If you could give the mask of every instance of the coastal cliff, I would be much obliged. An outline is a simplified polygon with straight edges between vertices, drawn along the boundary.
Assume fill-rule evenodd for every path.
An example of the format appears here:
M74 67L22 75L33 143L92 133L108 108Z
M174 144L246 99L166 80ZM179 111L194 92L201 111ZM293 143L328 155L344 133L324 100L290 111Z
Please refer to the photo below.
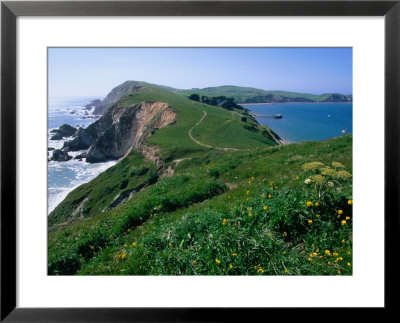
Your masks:
M117 159L122 157L133 148L140 144L144 139L148 137L157 129L163 128L174 122L177 113L167 103L154 101L145 101L141 103L122 107L117 104L107 109L101 118L86 129L80 129L74 139L65 143L63 149L65 151L76 151L84 149L88 149L86 161L92 163L113 159Z

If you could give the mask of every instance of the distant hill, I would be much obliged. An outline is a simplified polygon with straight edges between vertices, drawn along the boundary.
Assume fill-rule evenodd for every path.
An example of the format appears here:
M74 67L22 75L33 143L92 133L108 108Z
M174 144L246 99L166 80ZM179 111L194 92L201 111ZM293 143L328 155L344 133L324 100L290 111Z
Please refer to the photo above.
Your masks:
M209 87L201 89L179 90L174 90L178 93L184 94L186 95L195 94L207 96L220 96L233 97L237 103L274 103L297 102L352 102L352 95L345 95L337 93L329 93L318 95L306 93L300 93L276 90L268 91L249 87L227 86L219 86L217 87Z

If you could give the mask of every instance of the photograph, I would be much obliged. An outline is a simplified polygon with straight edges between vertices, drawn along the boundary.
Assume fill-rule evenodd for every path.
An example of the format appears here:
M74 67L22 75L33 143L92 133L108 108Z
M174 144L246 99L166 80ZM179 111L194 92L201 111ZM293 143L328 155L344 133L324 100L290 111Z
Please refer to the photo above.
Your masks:
M106 276L263 276L353 276L353 47L47 47L47 274L51 276L79 275Z

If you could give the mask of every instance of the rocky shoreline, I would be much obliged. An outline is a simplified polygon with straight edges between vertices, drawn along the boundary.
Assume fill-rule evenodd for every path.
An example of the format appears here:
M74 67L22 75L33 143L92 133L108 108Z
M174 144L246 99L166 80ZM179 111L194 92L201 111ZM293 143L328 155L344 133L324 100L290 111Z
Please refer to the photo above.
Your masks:
M59 140L68 137L73 138L64 142L62 148L58 149L53 149L49 147L48 151L54 150L51 157L47 160L63 162L71 160L72 158L92 163L102 162L110 160L116 160L122 157L129 151L140 144L156 130L175 122L176 113L173 108L166 103L153 101L144 101L144 102L122 108L116 105L109 107L98 120L91 124L86 128L81 127L75 128L66 124L50 132L55 134L49 140ZM67 153L77 151L85 151L74 157Z

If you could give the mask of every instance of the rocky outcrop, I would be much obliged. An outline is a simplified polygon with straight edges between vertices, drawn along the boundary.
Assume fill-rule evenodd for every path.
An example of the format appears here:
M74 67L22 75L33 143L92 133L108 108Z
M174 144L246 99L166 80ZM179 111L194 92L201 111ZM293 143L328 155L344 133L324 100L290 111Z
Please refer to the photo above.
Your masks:
M64 161L68 161L68 160L72 159L72 156L68 155L68 153L64 151L57 149L55 150L54 151L51 160L56 161L60 161L60 162Z
M69 137L74 135L76 133L77 129L67 124L65 124L56 129L50 132L55 134L49 139L52 140L59 140L65 137Z
M76 134L74 139L69 141L64 142L64 146L62 148L63 151L76 151L81 150L88 149L93 142L95 138L91 136L89 130L88 132L89 126L87 129L81 128L80 127L76 133Z
M74 159L80 160L81 161L82 159L87 157L87 153L85 152L82 153L74 157Z
M151 134L156 129L162 128L174 122L177 113L166 103L150 101L146 101L139 104L125 107L120 107L116 105L112 108L108 109L102 117L93 125L92 129L87 128L87 130L93 131L92 138L95 138L87 153L86 161L91 163L120 158L124 156L129 150L135 147Z

